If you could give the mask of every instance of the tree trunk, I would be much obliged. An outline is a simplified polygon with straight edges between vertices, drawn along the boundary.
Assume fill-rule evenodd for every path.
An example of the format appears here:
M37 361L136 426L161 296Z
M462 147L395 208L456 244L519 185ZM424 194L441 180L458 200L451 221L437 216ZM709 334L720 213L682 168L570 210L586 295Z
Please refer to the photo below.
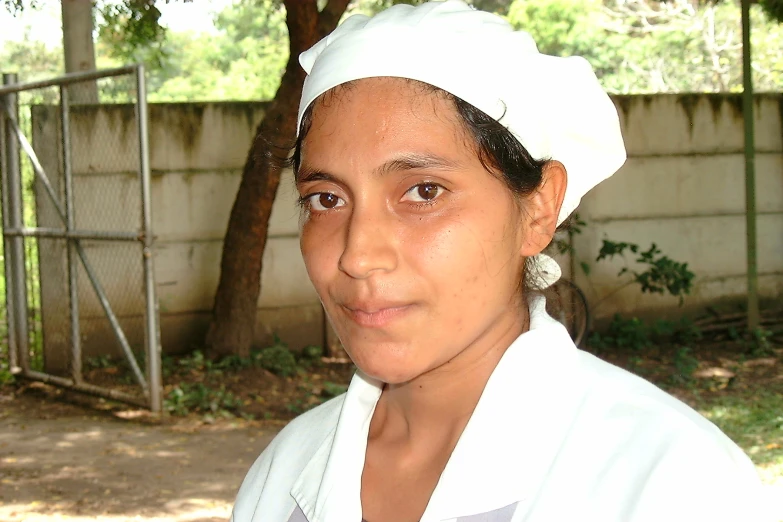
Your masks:
M96 70L96 61L93 37L93 0L61 0L64 60L66 73L89 71ZM99 103L97 84L95 80L71 85L68 90L70 101L75 104Z
M256 132L245 163L239 188L230 216L222 252L220 277L214 303L213 314L206 341L207 354L213 358L234 354L244 357L249 356L254 336L263 255L272 207L280 179L282 165L294 142L296 131L296 117L305 74L298 62L298 56L333 29L347 6L349 0L331 0L319 14L316 0L284 0L289 38L290 55L278 90Z

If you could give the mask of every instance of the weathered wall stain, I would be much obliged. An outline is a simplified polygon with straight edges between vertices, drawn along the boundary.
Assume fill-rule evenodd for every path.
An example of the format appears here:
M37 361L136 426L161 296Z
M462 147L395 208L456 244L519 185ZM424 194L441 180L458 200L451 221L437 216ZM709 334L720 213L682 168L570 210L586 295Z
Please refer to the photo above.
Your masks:
M612 98L615 103L620 109L623 118L623 122L626 127L629 123L629 119L632 108L634 104L635 96L627 95L617 95L612 97Z
M201 136L204 126L210 115L210 111L231 116L241 115L249 128L255 129L263 117L268 102L230 102L167 103L155 103L149 105L150 123L150 129L164 129L168 132L172 132L176 138L184 147L187 151L191 151L196 147Z
M138 147L138 122L136 114L136 107L132 104L113 104L99 106L99 110L106 116L110 123L110 128L121 133L121 139L123 143L128 143L135 147Z
M741 95L733 93L685 93L681 94L668 94L616 95L610 96L620 111L625 126L629 125L631 115L642 105L649 110L655 100L669 97L673 97L684 112L691 136L695 121L695 116L701 105L705 102L709 104L711 109L713 124L718 126L723 118L724 105L730 107L734 118L741 120L743 116L743 105ZM755 99L756 107L760 106L767 95L757 95Z
M235 115L238 114L243 115L246 123L249 128L255 129L260 123L270 103L268 102L240 102L228 101L216 103L215 106L229 114Z
M204 116L209 104L205 103L170 103L166 104L150 104L148 108L151 132L166 133L168 139L172 139L181 144L187 152L192 152L202 133Z
M741 120L744 114L742 100L740 95L732 93L687 93L677 95L677 101L685 113L687 117L690 129L692 130L694 125L694 116L700 105L705 101L710 105L713 123L716 127L720 125L723 119L723 107L727 105L731 108L734 120ZM757 103L761 101L756 99Z
M683 94L681 95L677 95L677 102L685 113L688 122L689 134L692 138L694 123L694 116L697 106L703 97L697 94Z

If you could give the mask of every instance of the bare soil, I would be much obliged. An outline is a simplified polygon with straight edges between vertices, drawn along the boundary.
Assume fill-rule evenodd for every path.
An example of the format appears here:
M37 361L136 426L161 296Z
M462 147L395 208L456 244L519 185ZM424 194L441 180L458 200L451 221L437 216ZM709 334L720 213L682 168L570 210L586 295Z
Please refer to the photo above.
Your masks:
M0 407L0 521L103 520L108 521L153 520L208 522L227 520L237 489L248 467L279 429L280 423L250 423L241 419L210 426L190 419L173 422L160 421L138 411L107 413L71 396L46 386L32 385L12 395L3 395Z
M219 407L215 411L203 410L181 416L166 414L157 416L143 410L39 383L25 383L0 389L0 520L9 522L60 521L167 521L210 522L227 520L240 482L255 459L286 422L300 413L328 399L348 383L354 369L350 362L324 363L290 377L279 377L257 366L219 371L190 361L185 365L169 364L164 392L168 395L176 387L200 384L210 390L224 389L242 403L241 408L230 412ZM109 364L86 371L86 381L132 393L136 389L123 367Z

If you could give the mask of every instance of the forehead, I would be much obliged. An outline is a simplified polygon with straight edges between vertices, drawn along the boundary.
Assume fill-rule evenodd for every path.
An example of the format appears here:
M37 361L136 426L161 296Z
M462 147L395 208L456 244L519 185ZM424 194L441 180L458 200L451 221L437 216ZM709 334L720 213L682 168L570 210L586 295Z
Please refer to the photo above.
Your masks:
M354 154L359 149L371 146L416 145L451 145L464 148L465 133L449 95L436 87L412 80L398 78L383 77L362 79L335 87L317 99L306 116L301 133L302 152L320 153L330 149L349 147Z
M380 77L356 80L333 88L322 95L313 103L310 117L311 121L311 128L318 124L342 124L339 128L348 129L356 126L357 122L383 122L388 125L394 123L404 125L415 120L420 124L442 126L451 130L457 122L455 109L448 93L428 84L409 79L389 77Z
M377 96L383 94L388 97L392 94L396 94L395 98L399 100L406 99L410 101L425 99L425 100L446 99L449 95L439 88L427 83L406 78L383 76L385 77L372 77L349 81L332 88L317 98L312 105L316 107L329 106L341 100L352 99L355 95L360 98L368 96L373 98L373 93Z

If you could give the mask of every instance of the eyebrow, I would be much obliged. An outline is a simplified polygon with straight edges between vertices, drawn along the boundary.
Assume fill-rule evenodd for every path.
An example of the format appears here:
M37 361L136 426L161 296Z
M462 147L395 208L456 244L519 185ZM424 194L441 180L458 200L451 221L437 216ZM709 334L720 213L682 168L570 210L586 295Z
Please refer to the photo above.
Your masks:
M437 155L432 154L406 153L398 156L388 161L373 170L373 174L379 177L382 177L392 173L411 170L426 169L455 170L459 168L459 163ZM312 169L302 164L296 177L296 183L303 183L319 181L341 182L339 177L324 171L316 169Z
M399 156L387 162L375 169L374 173L379 176L383 176L393 172L421 169L431 169L456 170L459 166L457 162L432 154L407 153Z

